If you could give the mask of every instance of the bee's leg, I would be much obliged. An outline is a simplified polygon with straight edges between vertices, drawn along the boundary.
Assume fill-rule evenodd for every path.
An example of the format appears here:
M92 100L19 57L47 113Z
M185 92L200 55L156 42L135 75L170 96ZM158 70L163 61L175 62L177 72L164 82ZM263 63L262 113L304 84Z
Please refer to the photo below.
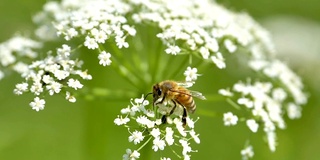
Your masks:
M164 93L163 97L160 102L157 102L156 105L161 104L163 103L166 97L166 93Z
M171 101L175 104L174 105L169 114L170 115L172 115L175 109L176 109L176 105L177 106L175 101L173 100Z
M185 107L185 106L180 103L177 101L179 104L179 105L183 107L183 112L182 119L183 127L187 126L186 125L186 123L187 111Z
M167 115L163 115L161 119L162 124L165 124L167 121Z
M186 126L186 122L187 112L185 107L183 107L183 112L182 121L184 128Z
M174 111L176 108L176 103L173 99L172 101L174 104L173 108L171 110L168 115L163 115L161 119L163 124L165 124L167 121L167 116L168 116L172 115Z

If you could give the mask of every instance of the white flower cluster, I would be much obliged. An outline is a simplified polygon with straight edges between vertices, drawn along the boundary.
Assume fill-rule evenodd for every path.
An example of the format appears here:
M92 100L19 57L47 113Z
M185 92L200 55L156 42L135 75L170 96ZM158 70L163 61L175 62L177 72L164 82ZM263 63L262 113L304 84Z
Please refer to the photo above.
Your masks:
M143 147L152 140L152 148L150 148L156 152L161 151L170 146L174 145L182 147L181 155L177 155L179 158L190 159L190 152L196 152L191 148L189 140L193 139L195 143L200 143L199 135L194 131L194 127L195 121L194 121L188 117L186 118L187 122L187 126L183 126L183 124L181 120L181 116L175 118L167 117L167 123L163 124L161 120L162 113L161 115L156 109L152 110L152 106L148 106L149 104L148 100L144 100L143 95L142 98L136 98L128 107L121 110L121 114L114 121L115 125L121 125L127 127L130 134L127 141L132 142L136 145L142 143L144 144L140 145ZM138 149L133 151L133 152L129 149L127 149L126 153L123 157L123 159L138 159L140 155L139 151L141 147ZM146 107L150 107L150 109L146 109ZM130 130L134 128L134 132ZM165 157L161 157L162 159L166 159ZM177 154L176 152L173 153Z
M226 65L223 54L227 52L234 53L239 46L246 48L254 54L259 51L273 52L273 46L270 42L268 33L257 24L246 14L233 13L218 5L208 0L193 1L177 0L173 1L169 0L158 1L142 0L135 0L130 3L140 6L141 10L137 13L134 13L132 17L135 22L138 23L146 21L157 24L162 32L156 35L161 39L167 47L165 53L174 55L181 54L193 54L201 57L205 60L210 60L220 69L226 68Z
M240 152L242 156L242 160L247 160L253 157L254 156L253 147L250 145L248 146L242 150L240 151L242 152Z
M262 128L266 135L266 139L270 150L274 153L277 144L276 139L276 128L285 129L286 125L284 119L285 113L291 119L296 119L301 117L302 105L306 104L307 100L307 95L303 92L304 86L299 77L282 62L278 60L272 60L265 56L261 51L257 51L255 47L256 52L251 52L254 54L251 60L249 60L249 67L255 71L262 73L269 80L262 82L257 81L252 84L249 80L247 83L239 82L234 85L231 90L229 89L223 89L219 90L219 93L224 96L234 100L236 105L241 106L238 108L244 107L246 111L250 110L252 117L246 117L246 124L251 131L255 133L257 132L259 128ZM234 117L227 118L225 113L224 121L225 125L236 124L231 122L236 120ZM243 159L246 159L252 157L253 155ZM233 114L230 111L229 114Z
M87 73L87 71L78 70L84 62L70 59L69 56L72 49L68 46L63 44L62 48L57 48L57 56L49 56L45 59L36 61L29 65L23 75L25 82L17 84L14 90L14 94L20 95L26 92L32 92L35 96L34 101L29 104L34 110L38 111L44 109L45 100L39 98L39 96L43 96L47 93L52 96L53 95L62 92L66 95L66 99L71 102L75 102L76 101L75 97L71 93L70 88L76 90L82 88L83 86L78 79L75 78L76 75L80 77L85 80L91 80L92 76Z
M297 92L292 92L292 88L300 87L302 86L295 86L287 87L293 85L301 85L300 81L295 81L292 76L291 79L290 80L286 79L287 84L283 84L284 87L276 86L269 82L259 82L251 83L250 81L246 83L240 82L234 84L231 91L225 89L221 89L219 93L230 98L234 100L236 104L245 110L250 110L252 117L246 117L246 124L252 132L256 133L261 126L266 134L268 144L271 151L276 151L276 128L285 129L286 125L284 119L284 115L287 114L290 119L300 118L301 114L301 105L305 104L307 98L305 94L301 91L302 89ZM230 112L224 115L224 122L226 126L235 125L238 118ZM295 94L301 95L296 98ZM292 72L289 72L293 77ZM291 83L287 82L290 81Z
M105 0L63 0L61 3L52 1L47 3L44 7L44 11L35 16L35 22L42 23L38 30L38 35L42 35L40 38L47 39L51 38L42 36L47 34L40 33L49 31L41 28L48 27L48 23L53 23L49 19L53 17L55 31L58 36L62 36L65 40L69 41L80 36L83 41L83 45L89 49L100 49L99 44L103 44L110 39L114 40L118 48L129 48L129 43L125 41L128 36L135 36L136 30L128 24L127 17L124 16L133 9L128 4L120 0L109 1Z
M22 36L15 36L10 39L0 44L0 81L5 76L4 72L2 70L9 68L15 71L20 74L24 74L28 69L28 65L25 63L28 63L20 60L21 59L33 59L37 57L38 55L35 50L41 48L42 44L41 43Z
M266 31L253 21L251 17L244 13L234 13L229 11L217 4L208 0L193 1L177 0L173 1L169 0L158 1L144 0L135 0L131 1L119 0L108 1L108 0L64 0L60 3L51 1L44 6L44 10L34 17L34 21L41 24L36 33L43 39L50 39L48 32L50 30L55 32L58 36L62 36L67 41L80 36L84 45L89 49L101 49L103 44L108 40L113 40L119 48L128 48L129 44L126 40L128 36L135 36L137 31L134 27L141 24L151 25L160 28L160 33L154 36L159 38L167 47L164 52L171 55L184 54L188 54L203 58L205 60L210 60L220 69L226 68L225 59L223 55L227 52L232 53L236 52L238 47L243 47L250 51L254 57L258 57L261 53L266 54L273 53L273 46ZM51 25L54 20L54 29L48 29Z

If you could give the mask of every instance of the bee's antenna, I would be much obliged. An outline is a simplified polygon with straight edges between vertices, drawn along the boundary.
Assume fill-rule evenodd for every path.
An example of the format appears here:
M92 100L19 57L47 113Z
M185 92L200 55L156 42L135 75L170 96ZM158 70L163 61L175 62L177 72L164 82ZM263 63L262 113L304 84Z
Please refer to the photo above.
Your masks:
M143 103L150 94L154 94L151 92L149 93L147 93L142 102L142 105Z

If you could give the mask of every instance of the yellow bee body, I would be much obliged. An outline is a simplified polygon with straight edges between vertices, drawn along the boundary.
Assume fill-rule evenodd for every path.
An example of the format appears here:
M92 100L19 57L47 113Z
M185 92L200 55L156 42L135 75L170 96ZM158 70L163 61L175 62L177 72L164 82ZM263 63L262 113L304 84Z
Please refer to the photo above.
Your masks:
M186 122L187 112L192 113L196 110L196 105L194 101L193 97L196 97L201 99L205 99L205 98L200 92L192 91L187 89L186 86L189 86L185 83L181 83L169 80L166 80L161 82L154 85L153 88L153 105L157 105L162 104L166 101L171 101L174 105L172 109L169 113L170 116L174 111L176 109L177 105L179 105L183 107L183 111L182 120L185 125ZM166 120L164 116L162 120L165 122Z

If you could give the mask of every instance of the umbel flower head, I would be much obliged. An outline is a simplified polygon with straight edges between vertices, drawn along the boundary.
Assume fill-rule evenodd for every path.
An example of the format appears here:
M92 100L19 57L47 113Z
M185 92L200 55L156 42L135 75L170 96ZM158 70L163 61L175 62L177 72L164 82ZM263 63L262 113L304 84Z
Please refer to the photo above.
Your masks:
M167 113L160 113L158 109L149 105L149 101L144 99L143 94L142 97L131 100L131 105L125 108L121 109L121 113L114 121L115 124L119 126L123 126L127 127L130 135L128 138L128 141L133 143L136 145L142 143L138 149L131 153L131 149L127 149L127 153L123 155L123 159L129 159L133 157L136 159L140 157L136 155L140 155L139 151L149 143L152 143L152 147L151 149L155 152L159 152L167 148L171 148L172 145L181 146L182 150L179 155L177 151L172 152L177 155L179 158L190 159L190 152L196 152L196 150L192 150L190 143L191 139L192 141L198 144L200 143L199 135L194 130L196 119L195 121L188 117L187 117L186 121L187 126L183 125L181 116L174 116L172 120L171 116L167 118L167 123L163 124L161 117Z
M261 131L265 132L267 142L271 151L276 151L276 129L286 129L284 116L294 119L301 117L302 106L307 102L307 98L302 81L285 63L274 58L275 51L269 33L245 13L235 13L209 0L79 0L64 0L60 2L50 1L44 5L43 10L34 17L34 21L39 27L35 30L36 40L18 35L0 45L0 80L6 77L8 72L15 71L24 79L16 85L13 93L20 95L28 92L34 94L34 100L28 104L35 110L39 111L44 109L46 104L45 96L62 95L70 102L76 102L76 95L81 95L82 88L86 88L84 81L93 79L88 70L83 67L87 59L81 59L80 53L95 57L97 65L110 66L128 82L138 90L134 93L145 92L151 83L184 75L186 81L193 85L200 76L205 77L202 73L201 66L208 63L222 70L228 69L229 64L227 58L236 54L245 57L247 61L246 65L256 73L248 77L244 77L247 81L240 81L232 86L219 86L221 90L215 92L225 96L227 101L238 110L249 113L246 118L231 112L223 114L224 125L231 127L244 122L253 133ZM135 99L128 108L124 108L114 122L117 125L126 126L130 135L127 139L135 145L152 143L152 149L156 152L164 150L167 146L176 145L182 146L182 151L177 156L186 159L190 159L190 152L193 152L190 145L190 139L200 144L200 140L194 130L194 122L189 116L187 121L188 129L183 128L179 116L169 120L167 126L163 128L158 115L161 110L151 110L147 100ZM127 149L123 159L139 159L141 147L135 150ZM254 156L253 147L248 144L241 154L245 160ZM58 47L45 51L50 40L61 43ZM134 129L128 123L133 123L139 127ZM169 159L164 156L160 159Z
M194 1L190 0L186 1L182 0L171 1L167 0L160 1L136 0L132 1L118 0L64 0L60 2L51 1L45 4L42 11L35 16L34 20L39 26L35 32L39 42L25 38L15 38L1 44L1 62L2 68L14 69L28 82L23 82L23 86L18 84L14 92L19 95L25 92L31 92L37 96L42 96L48 92L50 96L56 93L65 93L69 98L73 90L66 89L69 87L75 90L82 89L81 80L72 76L77 75L88 81L92 78L86 69L81 69L83 61L76 58L78 49L84 47L98 53L99 65L108 66L113 62L117 65L122 65L116 69L126 76L130 77L129 81L136 86L142 80L150 84L150 78L143 78L137 77L137 73L131 73L130 64L121 62L124 56L120 51L133 45L133 53L138 52L137 47L149 39L141 41L144 35L143 25L157 30L153 38L159 40L164 47L162 52L175 56L189 56L189 66L184 73L187 81L195 81L199 75L196 68L192 62L193 57L197 57L204 61L211 62L221 69L226 68L224 54L236 52L239 47L246 48L251 54L251 66L255 64L254 69L261 69L256 66L258 62L269 63L268 56L274 52L273 46L270 41L268 33L257 24L246 14L233 13L214 3L206 0ZM65 42L59 48L43 53L39 53L32 50L41 48L41 43L62 38ZM22 55L30 58L28 63L18 59ZM79 46L74 48L66 43L74 44L76 39ZM38 54L43 54L45 58L36 60ZM156 77L142 69L146 73L145 77ZM72 95L68 100L76 101ZM1 70L1 79L5 76ZM19 88L28 84L27 88ZM14 45L20 39L21 43ZM142 67L145 62L141 61Z

